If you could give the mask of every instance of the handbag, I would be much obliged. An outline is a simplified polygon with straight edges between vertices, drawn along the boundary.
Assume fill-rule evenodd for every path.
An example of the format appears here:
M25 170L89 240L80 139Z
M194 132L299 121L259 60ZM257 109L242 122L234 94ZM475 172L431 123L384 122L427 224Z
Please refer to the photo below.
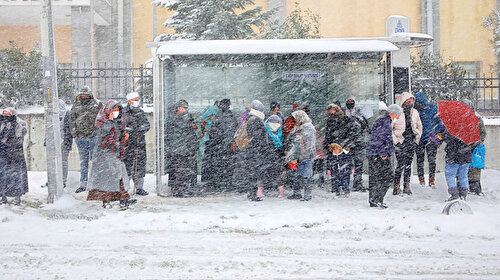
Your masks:
M485 167L485 145L483 144L479 144L474 150L472 154L472 162L470 165L470 167L478 168L480 169L484 169Z

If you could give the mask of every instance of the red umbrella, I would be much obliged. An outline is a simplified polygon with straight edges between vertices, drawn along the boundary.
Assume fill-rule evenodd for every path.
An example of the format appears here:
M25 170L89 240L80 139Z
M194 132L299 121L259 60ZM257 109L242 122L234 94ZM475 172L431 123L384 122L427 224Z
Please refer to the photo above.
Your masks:
M450 134L462 140L467 144L469 144L480 140L479 119L475 114L475 112L468 106L458 101L438 101L438 115L441 120Z

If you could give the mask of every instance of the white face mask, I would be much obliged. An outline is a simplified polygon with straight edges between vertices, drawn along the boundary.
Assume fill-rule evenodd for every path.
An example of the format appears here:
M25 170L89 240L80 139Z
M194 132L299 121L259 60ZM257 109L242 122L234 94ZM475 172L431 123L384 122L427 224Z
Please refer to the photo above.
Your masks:
M139 107L139 103L140 105L139 101L133 101L131 105L133 106L131 107Z
M119 115L120 112L118 111L113 111L113 118L116 119Z
M271 131L275 132L279 129L281 125L278 123L268 123L268 125Z

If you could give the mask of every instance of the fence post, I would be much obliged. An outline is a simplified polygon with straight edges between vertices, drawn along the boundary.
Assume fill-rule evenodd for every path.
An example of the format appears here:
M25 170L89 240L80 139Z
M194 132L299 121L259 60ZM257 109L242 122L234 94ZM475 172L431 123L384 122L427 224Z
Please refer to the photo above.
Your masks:
M140 98L140 105L142 108L143 104L143 100L144 86L144 68L142 64L140 66Z

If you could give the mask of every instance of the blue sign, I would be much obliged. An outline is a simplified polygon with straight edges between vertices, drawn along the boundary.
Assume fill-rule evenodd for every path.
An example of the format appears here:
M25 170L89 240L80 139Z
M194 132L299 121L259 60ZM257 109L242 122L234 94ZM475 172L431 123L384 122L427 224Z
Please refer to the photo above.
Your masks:
M283 79L286 80L317 80L321 79L322 74L319 72L284 72L283 75Z

